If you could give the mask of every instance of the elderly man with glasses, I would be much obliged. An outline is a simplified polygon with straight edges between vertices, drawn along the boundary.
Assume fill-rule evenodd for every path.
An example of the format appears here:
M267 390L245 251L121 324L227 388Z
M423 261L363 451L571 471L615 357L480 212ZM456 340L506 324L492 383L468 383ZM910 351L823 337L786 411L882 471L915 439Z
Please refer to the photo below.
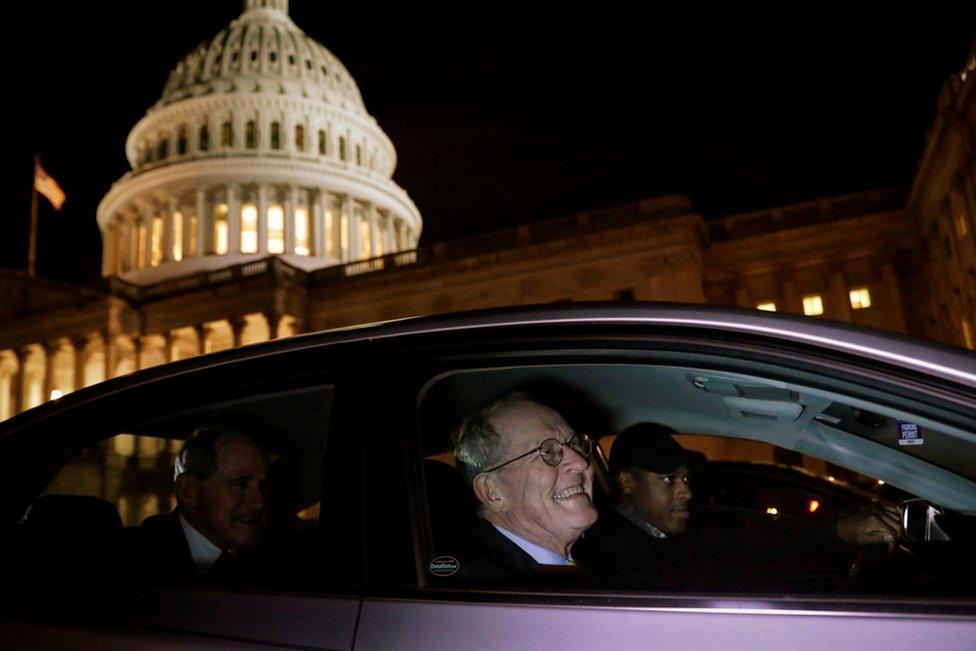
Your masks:
M460 467L480 503L479 522L473 533L470 553L462 560L461 575L472 578L495 579L517 579L559 572L559 566L572 566L572 545L598 518L592 502L593 471L589 462L591 442L575 433L557 412L518 392L499 399L464 421L455 436L455 453Z

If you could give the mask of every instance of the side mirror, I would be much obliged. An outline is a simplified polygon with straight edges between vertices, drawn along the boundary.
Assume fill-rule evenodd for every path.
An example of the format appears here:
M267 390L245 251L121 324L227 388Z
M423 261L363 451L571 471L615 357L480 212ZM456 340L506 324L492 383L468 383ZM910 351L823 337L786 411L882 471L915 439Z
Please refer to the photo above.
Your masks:
M936 521L936 516L942 515L943 511L938 507L922 499L914 499L903 502L898 506L901 513L903 535L909 542L949 541L949 537Z

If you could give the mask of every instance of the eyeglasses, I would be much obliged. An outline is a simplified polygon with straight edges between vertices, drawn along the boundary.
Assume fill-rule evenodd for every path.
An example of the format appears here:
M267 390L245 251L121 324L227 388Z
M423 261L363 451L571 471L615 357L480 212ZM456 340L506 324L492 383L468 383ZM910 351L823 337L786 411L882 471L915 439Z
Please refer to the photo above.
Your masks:
M569 447L588 462L592 449L592 440L584 435L573 435L568 441L562 442L554 438L546 439L536 448L492 468L482 471L484 473L489 473L533 454L537 453L547 465L555 467L562 462L564 455L564 447Z

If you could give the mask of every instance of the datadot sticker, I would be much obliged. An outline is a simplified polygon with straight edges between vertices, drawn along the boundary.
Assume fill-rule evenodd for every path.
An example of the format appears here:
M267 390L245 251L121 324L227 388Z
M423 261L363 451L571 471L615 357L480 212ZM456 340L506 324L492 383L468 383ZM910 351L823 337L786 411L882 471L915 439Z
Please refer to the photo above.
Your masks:
M919 445L923 444L923 436L922 429L918 424L908 422L898 421L899 435L898 445Z

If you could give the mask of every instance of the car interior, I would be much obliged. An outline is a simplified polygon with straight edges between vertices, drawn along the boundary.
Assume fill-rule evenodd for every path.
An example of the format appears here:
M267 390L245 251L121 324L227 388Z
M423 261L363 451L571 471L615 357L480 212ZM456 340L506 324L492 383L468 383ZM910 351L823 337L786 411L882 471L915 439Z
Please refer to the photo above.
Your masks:
M498 397L519 390L559 411L573 428L601 443L593 457L595 474L594 501L599 510L606 508L608 481L605 465L615 433L637 422L656 422L675 428L683 446L705 452L710 461L695 488L693 522L741 526L775 525L785 522L783 503L796 494L794 501L828 518L870 505L898 504L914 498L934 507L957 538L954 550L933 541L902 539L900 555L912 557L912 563L872 563L899 571L898 590L928 590L936 582L932 576L958 566L959 551L973 537L976 512L976 434L911 410L911 403L829 382L801 383L763 371L751 374L688 365L622 364L555 364L511 366L446 371L428 381L418 394L418 427L423 445L433 544L427 560L460 549L477 507L459 473L451 474L450 436L463 419ZM837 581L782 584L789 590L871 590L871 581L849 581L846 576L859 559L856 549L831 570ZM763 501L757 495L770 495L767 507L751 514L742 514L743 497L729 501L729 495L748 484L754 486L749 499ZM906 445L899 432L906 429L922 433L923 442ZM967 578L954 584L972 593L973 563L969 563ZM889 591L890 579L873 584Z

